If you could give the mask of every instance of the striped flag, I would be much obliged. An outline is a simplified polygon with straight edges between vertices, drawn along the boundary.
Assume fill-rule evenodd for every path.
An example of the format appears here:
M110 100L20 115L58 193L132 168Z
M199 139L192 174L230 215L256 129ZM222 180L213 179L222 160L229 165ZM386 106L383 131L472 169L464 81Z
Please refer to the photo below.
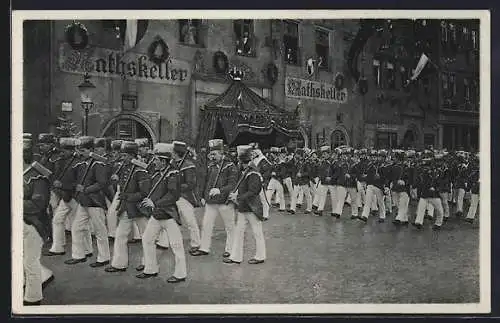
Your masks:
M416 67L410 79L412 81L416 80L426 65L429 60L429 59L423 52Z
M124 53L135 47L141 40L144 36L147 30L148 26L148 20L126 20L125 29L123 37L123 47Z

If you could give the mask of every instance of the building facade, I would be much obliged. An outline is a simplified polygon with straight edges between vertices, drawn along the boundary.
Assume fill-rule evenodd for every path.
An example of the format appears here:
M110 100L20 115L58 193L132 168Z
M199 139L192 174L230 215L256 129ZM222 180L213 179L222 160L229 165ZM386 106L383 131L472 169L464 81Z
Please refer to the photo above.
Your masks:
M192 144L196 141L201 107L224 92L232 82L227 72L232 69L243 71L243 82L255 92L276 105L298 113L304 145L314 148L326 144L333 147L346 144L357 147L442 146L452 149L461 145L473 147L477 141L478 117L478 70L476 65L478 29L470 25L468 35L472 50L451 51L441 38L453 39L457 36L436 22L424 34L429 35L429 45L435 58L432 63L439 66L439 72L429 73L407 86L406 82L421 53L414 49L401 54L400 48L410 48L415 39L415 24L408 21L394 24L389 33L379 33L367 40L357 63L369 90L362 96L359 84L350 74L347 65L347 54L359 29L359 21L351 20L159 20L139 21L135 47L126 51L122 50L126 21L80 20L82 33L73 33L71 21L34 21L25 23L24 38L24 129L35 134L56 129L59 116L71 117L78 127L82 128L83 112L78 86L83 80L83 75L88 73L96 89L92 98L93 106L88 115L88 135L122 138L148 137L153 142L180 139ZM166 62L155 63L156 56L169 56ZM393 46L392 39L404 39L401 46ZM77 46L80 42L89 42L82 50ZM452 30L457 34L461 25Z

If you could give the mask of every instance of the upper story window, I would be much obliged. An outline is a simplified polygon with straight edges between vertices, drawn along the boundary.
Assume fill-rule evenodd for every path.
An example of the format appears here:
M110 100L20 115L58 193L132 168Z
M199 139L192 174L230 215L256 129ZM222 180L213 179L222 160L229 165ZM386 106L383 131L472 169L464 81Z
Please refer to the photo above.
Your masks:
M442 82L443 96L448 99L453 99L457 92L456 81L456 77L454 74L450 74L444 73L442 77Z
M448 41L448 26L446 22L444 21L442 21L441 24L441 41L446 44Z
M373 72L374 80L376 87L381 88L381 64L379 60L374 59L373 62Z
M284 39L283 39L285 51L285 59L287 64L298 65L299 63L299 42L298 23L289 21L285 21L284 24Z
M479 45L478 32L476 30L472 30L471 32L472 44L473 49L479 49Z
M321 69L328 69L329 55L329 32L324 30L316 29L315 34L316 42L315 40L316 46L316 53L318 61L318 67Z
M469 82L468 78L464 78L464 98L465 102L470 102L471 97L471 93L470 80Z
M187 19L179 20L179 36L180 42L189 45L201 45L201 36L200 38L201 30L201 20Z
M255 56L254 39L254 24L253 20L242 19L240 20L234 20L233 24L235 37L236 41L236 54L244 56Z

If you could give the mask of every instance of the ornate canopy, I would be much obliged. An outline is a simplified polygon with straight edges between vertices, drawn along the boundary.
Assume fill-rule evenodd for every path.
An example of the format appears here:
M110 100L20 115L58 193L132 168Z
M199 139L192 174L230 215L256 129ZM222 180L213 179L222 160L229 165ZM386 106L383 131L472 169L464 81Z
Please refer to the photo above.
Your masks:
M243 133L266 136L276 132L287 137L295 138L300 136L298 125L297 116L293 113L274 105L254 92L239 80L234 80L227 90L218 97L208 103L201 109L201 113L199 133L197 143L199 147L207 144L208 140L213 138L217 134L223 133L225 141L230 145L234 143L238 135Z

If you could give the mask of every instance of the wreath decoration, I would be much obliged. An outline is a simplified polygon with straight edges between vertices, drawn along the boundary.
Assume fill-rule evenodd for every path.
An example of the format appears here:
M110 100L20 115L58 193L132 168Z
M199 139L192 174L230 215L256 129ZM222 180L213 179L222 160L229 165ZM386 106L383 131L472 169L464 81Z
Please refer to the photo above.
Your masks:
M152 42L148 48L148 57L150 61L158 65L168 60L170 56L168 45L162 39L158 37L155 41ZM159 55L155 54L155 51L159 48L157 47L161 47L161 55Z
M267 65L267 77L269 81L273 84L276 82L278 75L278 69L275 64L271 63Z
M229 65L227 56L222 52L218 51L214 54L213 59L213 66L217 74L223 74L227 73L228 67ZM222 66L219 65L219 61L221 61L222 59Z
M335 88L339 89L343 89L344 87L344 77L341 73L337 73L336 77L335 78L334 85L335 83Z
M71 47L72 49L77 50L81 50L87 47L89 41L89 37L87 28L82 24L78 22L74 22L65 28L65 37L67 42Z

